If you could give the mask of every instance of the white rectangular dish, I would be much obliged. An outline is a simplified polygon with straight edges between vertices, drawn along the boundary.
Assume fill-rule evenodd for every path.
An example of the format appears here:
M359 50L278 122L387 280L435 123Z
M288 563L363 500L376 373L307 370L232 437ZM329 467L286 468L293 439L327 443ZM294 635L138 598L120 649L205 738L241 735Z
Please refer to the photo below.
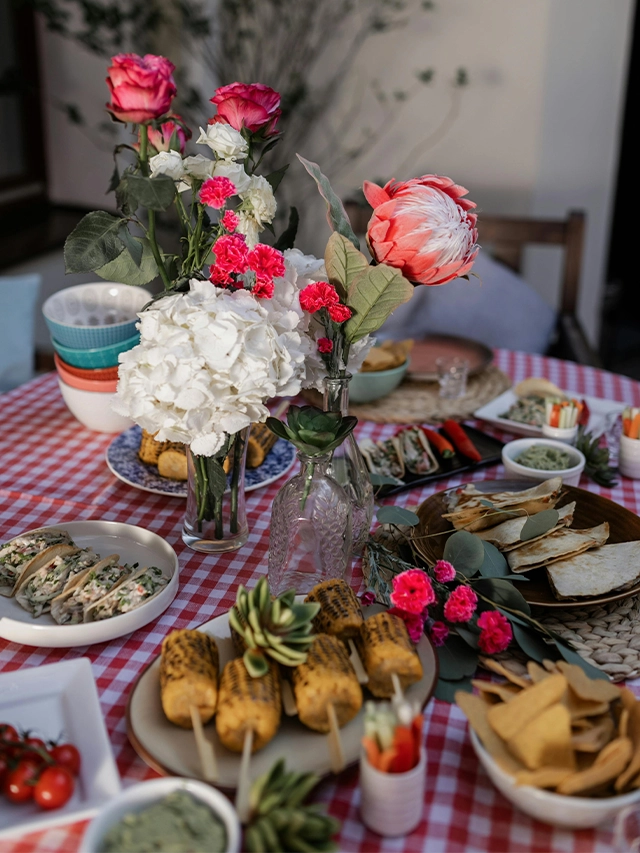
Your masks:
M12 804L5 797L0 797L0 839L85 819L96 814L106 801L120 792L121 784L99 704L98 695L89 660L85 658L0 673L0 721L12 724L19 732L26 729L45 740L62 738L75 745L81 753L81 766L74 793L69 802L59 809L44 811L34 802Z
M517 395L510 389L473 412L474 417L492 424L513 434L526 436L537 437L542 435L541 427L520 423L501 416L518 400ZM605 432L607 415L621 413L625 407L625 403L588 396L567 391L566 394L586 401L590 414L587 430L597 436Z

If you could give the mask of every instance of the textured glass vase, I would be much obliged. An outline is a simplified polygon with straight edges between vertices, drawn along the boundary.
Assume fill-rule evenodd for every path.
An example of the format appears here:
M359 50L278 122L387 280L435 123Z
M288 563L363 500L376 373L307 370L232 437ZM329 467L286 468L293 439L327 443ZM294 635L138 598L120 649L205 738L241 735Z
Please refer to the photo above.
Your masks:
M350 566L352 554L351 543L351 503L345 492L328 473L331 461L331 453L312 457L298 451L301 471L280 489L273 502L270 532L268 562L268 577L271 594L278 595L293 587L297 593L306 594L318 583L329 578L344 578Z
M248 527L245 505L245 469L249 426L231 436L226 456L205 457L193 454L187 448L188 478L187 507L184 520L182 538L185 543L194 550L207 553L219 553L234 550L242 546L248 540Z
M365 461L352 432L339 447L334 450L329 473L344 489L352 505L352 550L355 555L361 554L370 530L374 507L373 489ZM348 415L350 374L346 373L344 377L332 379L326 376L324 383L323 407L325 411L339 412L343 415Z

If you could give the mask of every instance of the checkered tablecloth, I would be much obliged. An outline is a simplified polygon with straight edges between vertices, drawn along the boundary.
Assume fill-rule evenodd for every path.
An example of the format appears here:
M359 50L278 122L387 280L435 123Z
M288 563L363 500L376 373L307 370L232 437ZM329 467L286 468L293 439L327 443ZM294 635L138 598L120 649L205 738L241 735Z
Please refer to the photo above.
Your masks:
M48 374L0 397L0 542L29 528L86 519L111 520L139 525L160 534L177 550L180 566L180 589L172 605L154 622L128 636L103 644L67 650L47 650L0 641L0 670L6 671L84 656L90 658L110 739L124 785L155 776L136 754L125 736L125 707L132 683L147 663L158 653L163 637L173 629L193 627L226 611L233 603L238 582L253 585L266 571L270 506L284 479L247 494L247 511L251 533L248 543L237 552L213 558L190 551L180 539L185 500L165 497L138 490L116 479L107 468L104 454L113 436L86 431L68 412L58 390L55 374ZM611 830L569 832L557 830L520 814L496 791L476 759L468 737L465 719L455 707L434 699L426 710L425 734L428 762L423 820L414 832L403 838L386 840L365 829L359 819L359 793L356 769L325 781L316 789L315 797L326 802L331 813L343 822L339 840L340 851L447 851L610 851ZM573 363L496 349L494 362L516 382L528 376L546 376L566 390L640 406L640 382ZM1 853L76 851L86 823L77 823L0 842ZM414 505L434 492L472 479L498 479L505 476L502 465L494 465L458 475L397 496L391 502ZM640 481L621 478L614 490L603 489L583 477L581 487L600 493L637 513L640 506ZM396 426L359 423L357 437L385 437L395 432ZM505 440L511 437L479 422L474 424ZM355 566L354 583L361 583L360 567Z

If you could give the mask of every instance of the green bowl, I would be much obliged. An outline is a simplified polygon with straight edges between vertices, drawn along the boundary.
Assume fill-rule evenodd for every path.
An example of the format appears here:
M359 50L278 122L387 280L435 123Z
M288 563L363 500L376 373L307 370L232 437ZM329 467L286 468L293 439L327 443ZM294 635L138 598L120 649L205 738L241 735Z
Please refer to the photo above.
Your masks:
M408 358L402 365L388 370L358 372L354 373L349 385L349 401L357 404L371 402L387 395L399 385L407 371L409 363Z
M69 364L75 367L90 369L107 368L117 366L119 354L132 348L140 342L140 333L136 332L133 336L124 341L116 342L104 347L87 349L78 349L65 346L55 339L52 339L52 344L59 357Z

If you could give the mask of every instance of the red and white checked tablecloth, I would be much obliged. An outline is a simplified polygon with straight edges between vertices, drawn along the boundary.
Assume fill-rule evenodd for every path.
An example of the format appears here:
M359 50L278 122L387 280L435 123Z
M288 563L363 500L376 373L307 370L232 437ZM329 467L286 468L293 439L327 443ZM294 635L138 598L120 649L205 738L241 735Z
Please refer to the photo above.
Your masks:
M237 552L214 558L192 552L181 540L184 500L151 494L126 485L109 473L104 454L113 436L87 431L68 413L59 391L55 374L48 374L0 397L0 542L30 528L76 520L103 519L140 525L161 535L177 550L180 566L180 589L172 605L157 620L130 635L105 644L67 650L46 650L0 641L0 670L7 671L85 656L90 658L111 743L124 784L155 776L130 747L125 730L125 706L132 683L150 659L159 653L162 638L173 629L194 627L226 611L233 603L238 582L252 586L266 571L270 506L283 480L247 494L247 512L251 531L248 543ZM425 733L428 762L423 819L414 832L402 838L385 840L364 828L359 819L357 769L325 781L316 790L315 797L326 802L331 813L343 822L339 840L340 851L447 851L610 851L611 830L569 832L557 830L518 813L494 788L477 761L469 740L465 719L457 708L433 699L426 712ZM573 363L496 349L494 362L516 382L528 376L546 376L565 390L640 406L640 382ZM2 853L76 850L87 823L75 823L0 843ZM399 495L392 502L415 505L434 492L473 479L499 479L505 475L502 465L493 465ZM579 485L610 498L637 513L640 506L640 481L621 478L616 489L602 489L584 477ZM358 424L357 436L386 437L397 427L365 422ZM355 583L361 582L361 573L356 566ZM509 436L493 431L501 439Z

